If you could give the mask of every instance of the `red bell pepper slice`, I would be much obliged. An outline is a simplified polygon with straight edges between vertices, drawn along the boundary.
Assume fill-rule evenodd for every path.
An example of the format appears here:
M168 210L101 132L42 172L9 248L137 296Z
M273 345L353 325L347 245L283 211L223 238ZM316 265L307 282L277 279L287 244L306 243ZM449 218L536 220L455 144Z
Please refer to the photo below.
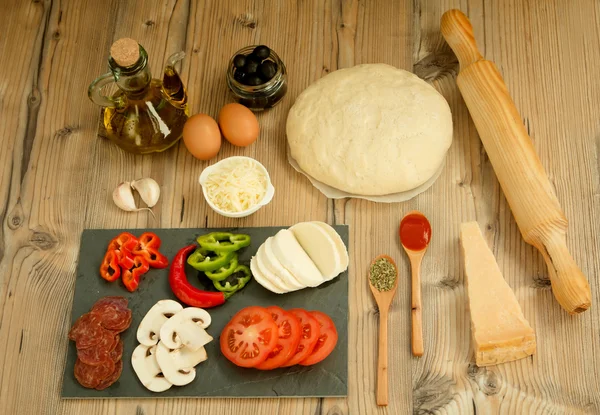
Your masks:
M161 240L155 233L151 232L144 232L138 239L139 244L142 248L146 247L150 247L154 248L158 250L160 247L162 242Z
M121 267L123 267L122 278L124 286L131 292L135 291L138 287L142 275L149 271L149 265L143 256L134 256L130 253L125 255L120 263Z
M123 270L131 269L135 265L135 261L136 256L130 252L125 252L127 253L122 254L118 261L119 264Z
M106 280L111 282L117 280L121 275L121 269L119 265L119 259L118 255L114 249L107 251L100 267L100 275Z
M161 240L154 232L144 232L139 238L135 246L131 251L134 255L143 256L152 268L165 268L169 265L168 258L159 252L159 249L161 245Z
M111 240L106 251L115 250L120 260L123 255L123 252L130 252L137 246L138 240L134 235L128 232L123 232L116 237Z

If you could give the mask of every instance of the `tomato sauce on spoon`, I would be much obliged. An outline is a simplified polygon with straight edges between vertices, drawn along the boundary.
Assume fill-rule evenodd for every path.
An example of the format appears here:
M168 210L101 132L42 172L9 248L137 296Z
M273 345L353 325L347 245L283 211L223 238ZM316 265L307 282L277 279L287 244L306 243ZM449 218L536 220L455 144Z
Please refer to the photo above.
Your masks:
M406 215L402 220L399 229L400 238L403 245L407 248L414 251L421 251L427 247L431 238L431 227L429 222L426 217L417 213Z

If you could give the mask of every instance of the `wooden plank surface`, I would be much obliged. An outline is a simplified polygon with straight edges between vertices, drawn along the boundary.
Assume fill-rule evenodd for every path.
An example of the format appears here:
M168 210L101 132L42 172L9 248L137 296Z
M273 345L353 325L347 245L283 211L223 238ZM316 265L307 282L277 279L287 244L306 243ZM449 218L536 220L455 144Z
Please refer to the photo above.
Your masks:
M241 414L502 413L600 413L600 241L600 125L597 118L600 107L600 2L594 0L500 1L483 0L441 1L309 0L296 2L235 0L106 1L0 0L0 63L0 215L2 222L0 245L0 402L4 414L88 414L237 413ZM150 400L62 401L60 396L79 240L83 228L246 226L290 225L306 219L350 224L350 246L349 395L348 399ZM207 164L191 158L182 144L162 155L130 156L97 136L100 112L85 96L89 82L105 71L109 44L121 36L132 36L148 49L152 71L158 76L166 56L181 49L188 53L181 70L188 89L192 111L214 115L229 98L224 79L224 62L240 47L256 43L270 44L286 62L290 82L288 95L279 106L258 116L262 132L258 142L246 150L224 145L219 157L245 154L259 159L269 169L278 193L270 206L241 221L219 217L205 205L196 179ZM338 68L379 61L412 71L433 84L448 100L454 116L454 139L443 173L431 189L410 202L386 205L356 200L329 201L289 167L285 158L285 118L294 98L313 81ZM582 316L569 317L553 299L544 262L537 251L523 242L456 85L457 62L439 32L439 19L444 11L455 6L470 15L480 48L501 70L570 223L568 242L574 257L590 281L595 305ZM457 241L460 222L475 219L481 224L501 267L539 338L536 357L482 370L473 365L465 291ZM409 263L400 250L395 230L404 211L422 209L433 223L434 239L423 265L423 287L425 354L420 360L410 356ZM379 253L388 253L399 263L402 281L390 315L390 407L377 409L375 399L377 311L366 282L367 263ZM155 210L158 218L121 212L111 203L110 192L119 181L150 175L162 184L162 197Z

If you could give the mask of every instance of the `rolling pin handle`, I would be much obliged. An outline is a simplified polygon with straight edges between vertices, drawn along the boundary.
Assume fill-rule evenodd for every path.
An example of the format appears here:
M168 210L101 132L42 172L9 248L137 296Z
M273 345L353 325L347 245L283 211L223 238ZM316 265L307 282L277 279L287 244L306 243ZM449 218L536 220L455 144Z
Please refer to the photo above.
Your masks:
M586 278L572 257L567 247L565 233L554 233L552 237L548 238L543 242L540 250L545 258L548 268L553 292L560 305L570 314L578 314L587 310L591 305L591 292L589 284Z
M459 10L455 9L451 9L444 13L441 20L441 30L442 34L458 58L462 70L471 64L483 59L482 55L479 51L476 43L472 26L467 16Z

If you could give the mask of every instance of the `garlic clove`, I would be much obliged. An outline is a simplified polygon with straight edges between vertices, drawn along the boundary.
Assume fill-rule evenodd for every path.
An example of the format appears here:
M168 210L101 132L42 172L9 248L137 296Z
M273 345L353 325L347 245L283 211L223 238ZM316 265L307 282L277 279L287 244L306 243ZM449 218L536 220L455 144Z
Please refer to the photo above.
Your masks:
M113 192L113 200L116 205L121 209L127 211L136 211L137 209L134 198L130 182L122 182L117 186Z
M129 182L122 182L117 186L113 192L113 200L117 207L125 211L131 212L135 211L148 210L152 215L155 218L154 212L149 208L137 208L134 198L132 188L132 184Z
M160 195L160 188L157 182L151 178L144 178L133 181L131 184L132 188L138 191L142 200L146 203L149 208L155 206L159 199Z

